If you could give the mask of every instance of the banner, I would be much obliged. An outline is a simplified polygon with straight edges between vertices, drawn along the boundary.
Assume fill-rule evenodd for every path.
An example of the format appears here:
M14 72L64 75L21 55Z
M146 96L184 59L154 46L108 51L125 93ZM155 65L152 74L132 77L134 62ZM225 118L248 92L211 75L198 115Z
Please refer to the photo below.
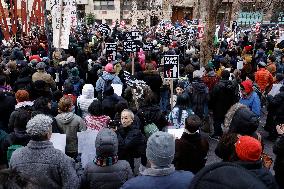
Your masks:
M69 45L69 41L70 31L73 24L77 24L77 20L74 19L74 18L76 14L76 0L58 0L56 1L51 3L52 24L53 30L53 44L55 48L59 48L68 49Z
M0 1L0 26L5 39L7 41L9 40L11 36L10 37L9 29L7 23L7 21L3 6L2 5L2 1Z
M27 34L28 33L28 29L27 16L27 8L26 1L22 0L21 3L21 15L22 29L23 33Z
M17 0L10 0L10 5L11 19L10 17L11 26L12 30L11 30L13 35L16 35L17 31L17 19L18 21L17 12Z

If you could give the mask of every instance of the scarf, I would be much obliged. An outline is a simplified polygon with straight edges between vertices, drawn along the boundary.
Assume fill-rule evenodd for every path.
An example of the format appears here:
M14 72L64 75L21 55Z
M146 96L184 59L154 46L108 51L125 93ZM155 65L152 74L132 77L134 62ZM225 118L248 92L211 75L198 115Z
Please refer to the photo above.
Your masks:
M97 165L101 167L105 167L108 166L113 165L118 162L118 156L107 157L103 157L97 156L96 159L93 160L93 162Z

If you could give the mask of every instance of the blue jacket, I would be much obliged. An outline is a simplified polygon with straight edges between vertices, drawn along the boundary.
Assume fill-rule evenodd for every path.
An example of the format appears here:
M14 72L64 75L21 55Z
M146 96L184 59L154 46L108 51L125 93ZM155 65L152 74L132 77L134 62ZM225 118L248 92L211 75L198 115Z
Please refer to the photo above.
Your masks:
M119 77L115 75L111 74L107 72L103 72L103 75L97 80L95 89L97 92L102 91L103 91L104 87L105 81L112 80L112 84L122 84L122 83Z
M260 117L261 107L261 105L259 97L256 92L253 92L251 96L248 98L242 98L240 99L240 103L245 105L249 107L249 109L253 112L259 117Z
M154 169L150 168L141 173L143 175L131 179L126 182L121 188L122 189L175 189L173 188L180 189L188 189L190 185L192 179L194 175L190 172L186 171L176 171L173 166L172 168L160 169Z

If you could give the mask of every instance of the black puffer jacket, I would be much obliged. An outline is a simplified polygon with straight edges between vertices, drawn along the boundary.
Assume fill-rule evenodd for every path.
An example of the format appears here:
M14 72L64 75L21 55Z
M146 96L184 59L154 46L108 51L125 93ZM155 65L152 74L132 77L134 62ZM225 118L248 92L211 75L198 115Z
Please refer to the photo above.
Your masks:
M192 83L192 88L190 96L191 96L191 103L193 112L201 118L205 117L204 116L204 109L208 102L209 98L209 91L207 87L203 81L199 78L194 78L193 82Z
M118 151L118 155L119 159L124 160L131 161L131 159L141 157L145 152L146 147L145 138L141 131L138 128L138 126L132 125L128 127L120 127L116 132L118 138L119 146Z
M266 185L268 189L277 189L278 187L278 186L273 176L270 171L265 168L263 168L261 159L260 161L252 162L248 162L240 161L234 162L237 164L243 167L248 170L254 174Z
M273 151L276 156L275 163L274 161L274 166L273 168L275 172L275 178L280 188L280 189L284 189L284 182L283 178L284 172L284 135L282 135L278 141L277 141L273 147Z
M232 105L239 101L239 89L237 83L233 81L227 80L220 80L214 87L210 95L209 108L213 110L213 117L223 119L225 115L229 109Z
M16 92L18 90L23 89L28 91L29 93L32 89L32 81L31 77L25 77L21 78L18 78L15 83L13 90Z
M284 112L283 114L284 110L284 91L282 91L274 97L268 107L273 113L274 118L275 116L275 120L274 120L276 124L280 124L284 123Z
M12 131L8 129L9 118L11 114L14 110L15 109L16 101L14 97L6 93L2 92L0 92L0 125L0 129L4 130L5 132Z
M213 164L207 166L197 173L191 183L190 189L246 189L267 189L266 185L252 173L240 166L232 163L226 163L222 162Z

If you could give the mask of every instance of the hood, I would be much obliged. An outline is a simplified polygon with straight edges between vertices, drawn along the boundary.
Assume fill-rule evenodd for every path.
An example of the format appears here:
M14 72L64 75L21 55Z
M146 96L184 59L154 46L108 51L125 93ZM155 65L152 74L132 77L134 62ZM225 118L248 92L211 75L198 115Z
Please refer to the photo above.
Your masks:
M16 104L18 105L15 105L15 109L17 109L23 107L29 106L32 107L33 106L33 102L31 101L23 101L25 102L20 102Z
M71 76L70 78L69 76L69 81L73 84L78 83L80 81L80 77L78 76Z
M94 89L93 85L89 84L85 84L83 87L82 91L82 95L87 99L93 99L94 97Z
M257 116L251 111L249 109L246 105L243 105L239 103L237 103L231 107L225 116L224 125L225 128L229 130L229 132L234 133L239 133L237 134L252 136L255 132L257 129L259 124L259 120Z
M75 115L73 112L70 112L66 113L62 113L58 115L57 116L57 121L62 124L68 124L74 119Z
M212 77L216 76L216 73L213 71L209 71L207 74L207 76Z
M196 92L197 91L199 93L206 93L207 91L207 86L202 82L201 81L199 78L198 80L196 80L192 82L192 86Z

